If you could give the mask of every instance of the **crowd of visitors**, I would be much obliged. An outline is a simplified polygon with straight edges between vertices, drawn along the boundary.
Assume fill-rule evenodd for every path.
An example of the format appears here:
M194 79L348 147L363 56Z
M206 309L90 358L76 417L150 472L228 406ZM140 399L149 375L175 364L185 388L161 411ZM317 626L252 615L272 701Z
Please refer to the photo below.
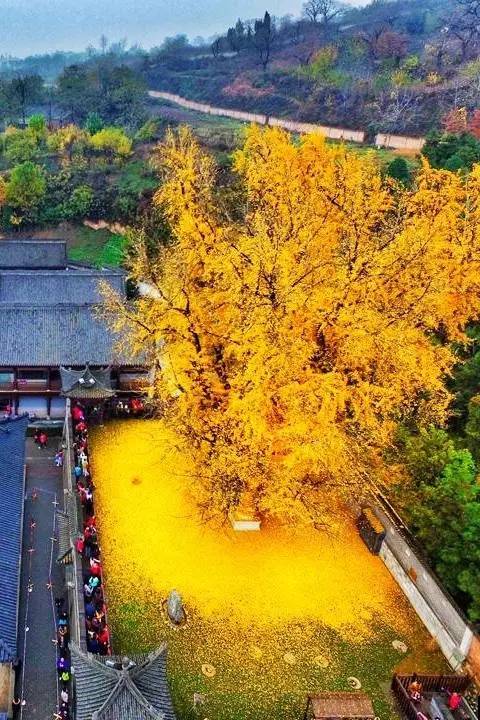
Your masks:
M84 583L83 590L85 605L85 619L87 648L89 652L102 655L107 655L111 654L110 643L110 635L106 617L106 607L103 587L102 566L100 556L94 502L94 486L91 474L89 459L88 428L84 408L80 403L76 403L72 409L72 417L74 432L74 441L73 445L74 457L74 473L77 491L83 510L83 532L76 540L76 550L82 557L84 576Z

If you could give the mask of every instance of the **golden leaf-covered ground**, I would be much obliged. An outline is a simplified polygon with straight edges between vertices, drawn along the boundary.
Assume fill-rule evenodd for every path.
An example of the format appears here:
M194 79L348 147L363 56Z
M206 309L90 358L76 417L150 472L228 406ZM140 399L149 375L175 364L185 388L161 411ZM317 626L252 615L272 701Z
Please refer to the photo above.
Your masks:
M348 689L347 677L356 676L375 700L377 712L384 718L392 712L387 700L387 683L398 662L405 669L441 670L444 663L428 641L428 636L381 561L370 554L351 525L330 536L308 528L268 526L259 533L237 534L228 527L204 525L198 517L194 499L189 494L188 460L174 447L175 439L161 421L114 422L92 433L94 479L115 652L150 649L166 638L169 643L169 674L176 708L181 719L200 717L212 720L300 718L306 693L328 689ZM162 611L162 601L174 587L183 595L189 619L185 629L171 629ZM410 649L405 657L391 646L393 639L404 641ZM193 711L193 693L205 694L205 704ZM216 671L210 678L201 669L210 664Z

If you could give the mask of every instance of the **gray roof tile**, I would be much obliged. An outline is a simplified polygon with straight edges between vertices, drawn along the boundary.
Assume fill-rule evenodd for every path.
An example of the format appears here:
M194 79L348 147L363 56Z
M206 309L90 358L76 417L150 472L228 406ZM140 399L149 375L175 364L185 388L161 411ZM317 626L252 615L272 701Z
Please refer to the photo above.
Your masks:
M0 303L32 305L40 304L45 305L70 304L91 304L103 302L100 290L100 281L105 281L119 293L124 295L125 274L117 271L69 268L62 270L50 270L25 271L20 270L0 271Z
M82 653L73 643L71 646L72 662L75 684L76 710L76 720L91 720L93 713L101 708L118 683L118 675L116 671L96 661L93 656Z
M21 556L25 451L25 437L28 424L28 417L0 420L0 524L1 532L0 575L0 641L4 641L0 651L4 658L9 654L14 657L17 652L17 616L20 575L20 560Z
M137 667L132 669L131 673L133 681L146 700L154 707L163 711L165 716L165 720L174 720L175 716L166 679L167 675L166 663L167 657L166 647L147 657L143 663L139 663ZM159 678L163 678L164 682L159 682Z
M72 534L71 534L69 517L67 513L62 511L56 510L56 518L58 538L57 555L57 562L61 562L70 551L72 551L73 546L71 540Z
M127 365L133 363L130 358L118 354L115 349L116 337L101 319L96 316L95 305L68 305L27 307L22 305L12 305L2 304L0 308L0 366L84 366L87 362L93 365Z
M126 673L120 679L117 685L100 710L93 715L94 720L117 720L120 718L127 720L165 720L164 714L155 710L152 706L147 703L130 679Z
M65 267L67 262L66 243L64 240L14 240L6 239L0 241L0 268L60 268Z

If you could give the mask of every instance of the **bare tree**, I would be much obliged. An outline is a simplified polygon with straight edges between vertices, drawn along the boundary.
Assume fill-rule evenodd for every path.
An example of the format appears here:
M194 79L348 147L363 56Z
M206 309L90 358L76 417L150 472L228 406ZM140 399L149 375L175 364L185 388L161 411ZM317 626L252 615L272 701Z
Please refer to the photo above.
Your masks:
M105 55L107 51L108 47L108 41L107 37L103 34L102 34L99 41L100 49L102 55Z
M342 10L341 6L334 0L306 0L303 6L303 12L305 17L309 19L313 23L321 22L325 26L329 24Z
M418 116L419 108L419 99L418 95L408 90L397 89L394 93L390 90L379 97L379 114L382 119L382 129L388 132L403 132L408 126L415 125Z
M477 51L480 41L480 0L455 0L453 11L449 15L444 18L449 35L455 39L460 49L461 61L465 61L471 53Z
M443 27L439 32L432 42L425 45L425 58L427 66L429 66L435 71L441 73L449 62L454 52L453 43L452 38L447 27Z
M217 38L212 42L211 47L212 54L215 59L219 57L221 50L221 38Z
M357 36L359 40L360 40L366 45L370 60L377 60L377 46L379 39L382 35L388 28L388 26L378 25L379 26L374 26L368 30L360 32Z

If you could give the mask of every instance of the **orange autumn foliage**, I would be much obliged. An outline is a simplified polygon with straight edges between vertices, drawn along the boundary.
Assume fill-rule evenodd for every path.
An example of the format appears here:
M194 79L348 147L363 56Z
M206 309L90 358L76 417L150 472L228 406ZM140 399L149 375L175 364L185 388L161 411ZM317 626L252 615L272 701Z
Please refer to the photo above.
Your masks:
M143 236L136 238L132 276L143 283L144 294L128 308L110 293L108 303L116 330L123 329L131 349L149 351L152 363L158 370L152 393L160 401L167 421L191 455L197 498L207 517L253 503L258 512L287 519L325 521L337 512L346 498L365 495L372 479L387 479L384 455L402 421L421 425L444 422L450 400L444 381L455 360L447 342L462 339L465 324L478 314L480 243L480 168L475 168L468 179L423 165L414 191L403 190L383 179L373 156L358 156L344 147L328 145L320 135L306 136L296 143L282 130L251 128L233 166L241 182L233 214L224 204L216 186L215 162L202 152L188 129L169 134L157 154L164 181L154 198L169 221L175 241L154 251Z
M480 140L480 109L476 109L473 114L468 125L468 129L469 133L473 135L477 140Z
M442 121L442 126L446 132L454 134L459 134L467 131L468 122L467 111L465 107L454 108L443 116Z

